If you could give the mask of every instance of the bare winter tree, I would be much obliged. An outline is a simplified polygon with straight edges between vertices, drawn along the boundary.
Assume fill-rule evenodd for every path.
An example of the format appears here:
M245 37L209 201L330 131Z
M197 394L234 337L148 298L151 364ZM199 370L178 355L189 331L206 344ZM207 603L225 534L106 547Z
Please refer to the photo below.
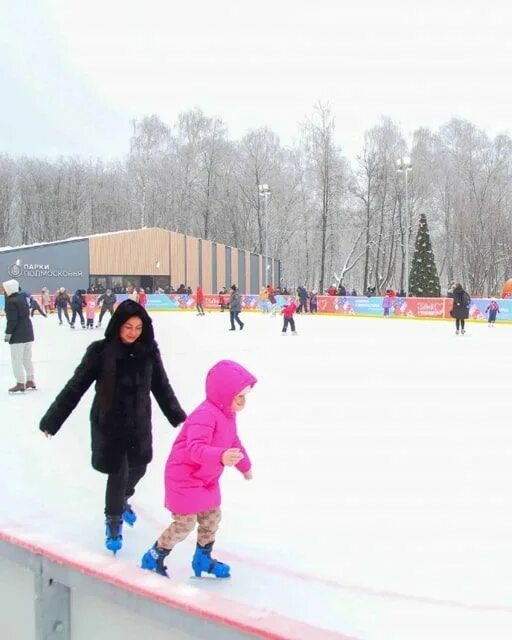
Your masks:
M324 290L326 274L326 261L328 246L332 244L332 221L335 215L341 215L340 204L344 169L343 160L340 149L335 143L334 139L335 127L335 119L329 106L318 103L315 107L313 117L304 124L302 131L304 151L307 157L312 189L316 196L319 209L319 286L320 292Z

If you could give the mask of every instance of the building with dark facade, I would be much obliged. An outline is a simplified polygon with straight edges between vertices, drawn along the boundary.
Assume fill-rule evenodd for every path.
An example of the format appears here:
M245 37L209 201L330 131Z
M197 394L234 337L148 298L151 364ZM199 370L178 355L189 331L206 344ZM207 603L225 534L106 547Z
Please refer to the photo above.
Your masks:
M248 251L158 228L115 232L40 244L0 249L0 273L1 281L16 277L23 289L32 292L39 292L45 286L52 292L63 286L69 291L88 288L93 285L115 289L129 288L133 286L148 288L153 291L158 287L164 289L171 286L176 290L181 283L194 289L200 285L205 293L217 293L222 287L236 284L241 293L258 293L260 286L270 284L277 286L280 281L280 262ZM266 270L268 277L263 277Z

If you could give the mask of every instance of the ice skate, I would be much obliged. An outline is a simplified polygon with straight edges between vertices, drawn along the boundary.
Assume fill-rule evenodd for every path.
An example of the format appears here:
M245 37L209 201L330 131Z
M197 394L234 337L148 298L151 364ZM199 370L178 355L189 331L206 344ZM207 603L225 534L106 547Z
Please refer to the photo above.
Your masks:
M125 502L124 509L122 515L122 520L132 528L137 519L137 516L128 502Z
M196 550L193 557L192 566L196 577L201 577L202 572L210 573L219 578L226 578L230 577L230 566L216 560L211 557L213 542L212 542L204 546L197 544Z
M25 391L25 385L22 383L17 383L16 385L8 389L8 393L12 394L19 393L24 393Z
M147 551L143 556L141 562L141 568L147 570L152 571L164 577L169 578L166 567L164 566L164 562L170 551L165 549L159 548L156 541L152 548Z
M28 390L36 390L37 387L36 387L35 383L31 380L27 380L25 384L25 389Z
M295 336L299 335L298 334L296 331L292 331L292 335Z
M107 549L115 554L122 548L122 519L118 516L106 516L106 522L105 520L106 530L105 534L106 536L105 545Z

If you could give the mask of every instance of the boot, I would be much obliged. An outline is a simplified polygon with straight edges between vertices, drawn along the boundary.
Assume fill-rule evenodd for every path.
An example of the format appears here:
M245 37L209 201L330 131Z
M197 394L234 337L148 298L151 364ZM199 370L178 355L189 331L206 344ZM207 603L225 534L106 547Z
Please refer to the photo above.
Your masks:
M25 388L26 390L33 389L31 390L36 390L36 386L34 382L31 380L27 380L25 384Z
M192 567L196 577L201 577L202 571L212 574L216 577L221 578L226 578L230 577L230 566L216 560L211 557L213 542L212 542L204 546L197 544L192 563Z
M107 549L115 554L119 550L122 548L122 520L120 516L111 516L107 515L105 523L106 527L106 536L105 545Z
M166 567L164 565L164 561L171 551L169 550L158 547L157 542L155 542L152 548L147 551L143 556L141 562L141 568L154 572L164 577L169 578Z
M122 520L128 525L132 527L137 519L137 515L133 510L130 504L126 501L124 505L124 509L122 515Z
M16 385L8 390L9 393L15 393L22 392L22 394L25 390L25 385L22 383L16 383Z

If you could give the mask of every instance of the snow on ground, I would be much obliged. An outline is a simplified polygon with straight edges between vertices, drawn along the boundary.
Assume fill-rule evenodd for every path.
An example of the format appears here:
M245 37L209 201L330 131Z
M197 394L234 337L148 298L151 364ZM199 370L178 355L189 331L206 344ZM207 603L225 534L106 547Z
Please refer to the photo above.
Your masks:
M512 432L510 428L510 355L512 351L512 325L469 324L467 335L455 337L451 322L297 316L298 337L282 337L280 318L244 313L245 330L230 333L228 314L154 313L155 331L173 387L188 412L203 399L205 373L219 358L236 359L253 372L259 380L238 420L240 435L253 460L254 480L248 483L232 468L223 474L223 518L216 545L216 556L231 563L233 579L227 582L203 581L200 585L234 599L367 640L511 639L512 635L512 516ZM34 317L36 336L34 355L38 391L21 397L2 395L2 422L0 528L14 522L77 543L87 552L103 555L103 504L105 476L90 469L88 416L92 395L90 390L56 437L47 441L37 429L39 419L75 368L89 342L102 336L102 331L71 330L53 318ZM115 561L133 566L170 520L163 505L163 468L176 433L154 404L155 457L132 502L140 516L134 530L125 530L125 545ZM175 579L187 579L195 540L192 534L169 558L168 566ZM0 391L13 383L8 348L5 344L0 365Z

